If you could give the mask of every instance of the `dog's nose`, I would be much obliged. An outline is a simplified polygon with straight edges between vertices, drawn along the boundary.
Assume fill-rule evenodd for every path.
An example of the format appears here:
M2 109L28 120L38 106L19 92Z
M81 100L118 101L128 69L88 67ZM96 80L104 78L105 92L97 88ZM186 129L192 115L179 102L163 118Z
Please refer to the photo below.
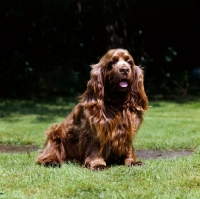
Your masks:
M123 67L119 69L119 72L123 74L128 74L129 72L129 68L125 66L123 66Z

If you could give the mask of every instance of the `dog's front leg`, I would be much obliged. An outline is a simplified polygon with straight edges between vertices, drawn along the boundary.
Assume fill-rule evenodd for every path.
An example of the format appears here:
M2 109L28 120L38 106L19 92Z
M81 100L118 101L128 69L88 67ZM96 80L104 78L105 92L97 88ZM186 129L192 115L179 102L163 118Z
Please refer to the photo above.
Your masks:
M83 166L89 168L91 170L97 171L107 169L106 163L104 157L103 158L100 154L99 145L96 141L95 143L87 145L87 150L85 152L85 158L83 164Z
M137 162L136 160L136 156L134 150L134 149L131 145L130 148L128 152L125 157L124 161L124 165L129 166L140 166L144 165L144 163L140 161Z

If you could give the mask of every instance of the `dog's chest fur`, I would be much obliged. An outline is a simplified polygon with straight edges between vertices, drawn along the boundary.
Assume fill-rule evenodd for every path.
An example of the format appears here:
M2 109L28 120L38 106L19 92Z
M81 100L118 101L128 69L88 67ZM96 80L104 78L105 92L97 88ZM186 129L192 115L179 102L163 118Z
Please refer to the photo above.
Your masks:
M110 106L105 106L104 118L102 119L105 121L101 121L96 125L100 128L104 130L100 131L97 131L98 136L100 141L100 145L102 153L107 154L106 156L108 156L111 154L119 156L124 156L122 155L126 154L129 149L129 147L133 140L134 136L136 132L136 125L134 124L134 120L137 116L136 114L132 112L127 108L128 109L123 109Z

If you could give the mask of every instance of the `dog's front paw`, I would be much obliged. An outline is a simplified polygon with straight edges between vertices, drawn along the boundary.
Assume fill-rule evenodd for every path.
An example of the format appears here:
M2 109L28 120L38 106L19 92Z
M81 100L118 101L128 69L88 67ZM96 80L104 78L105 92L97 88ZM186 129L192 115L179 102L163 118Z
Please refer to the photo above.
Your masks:
M85 161L84 167L85 166L91 170L96 171L104 170L108 168L106 165L106 163L103 158L90 159L89 156Z
M52 168L59 167L60 168L61 167L61 163L59 163L55 161L50 161L52 162L48 162L44 163L44 166L47 167L54 167Z
M108 169L108 167L104 165L97 165L92 168L91 169L91 170L96 171L100 171Z
M143 162L139 161L137 162L136 162L132 165L135 166L144 166L146 164Z
M136 162L133 158L127 158L126 160L125 158L124 164L127 166L142 166L146 164L140 161Z

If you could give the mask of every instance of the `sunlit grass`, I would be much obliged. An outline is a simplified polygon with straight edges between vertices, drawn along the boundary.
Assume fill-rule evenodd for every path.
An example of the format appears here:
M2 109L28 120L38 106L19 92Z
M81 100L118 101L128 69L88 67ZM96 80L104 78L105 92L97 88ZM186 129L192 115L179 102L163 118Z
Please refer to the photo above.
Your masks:
M40 166L34 164L36 153L34 152L30 154L2 154L0 161L0 198L131 198L156 198L160 199L185 198L200 198L200 167L199 165L200 153L196 152L193 156L189 157L177 158L172 159L146 160L146 165L142 167L135 167L115 166L106 171L98 172L93 172L74 164L65 164L60 168L47 168Z
M200 102L193 102L178 103L172 102L150 102L150 106L149 111L144 114L144 122L136 137L134 144L136 149L149 149L147 148L156 149L154 148L163 149L195 149L200 143L200 136L198 136L200 132L199 126L200 114ZM62 122L78 101L73 99L65 101L61 98L56 101L45 102L23 101L0 101L0 143L19 144L32 144L40 146L44 143L44 132L48 127L52 123Z
M154 148L163 149L194 149L200 145L200 130L199 126L200 116L200 102L187 102L183 103L167 102L150 102L150 107L148 112L146 112L144 122L141 128L136 137L135 144L135 148L149 148L156 149Z
M135 149L169 149L167 150L189 149L194 151L193 156L175 158L169 159L145 160L145 166L141 167L136 167L114 166L105 171L99 172L93 172L79 165L69 164L65 164L60 168L46 168L42 166L35 165L35 158L39 152L7 154L0 154L0 198L36 198L40 199L51 198L120 198L168 199L173 199L177 198L184 199L188 198L193 199L200 199L200 130L199 126L200 114L200 102L174 103L176 102L150 102L150 108L144 117L144 122L136 137L134 144ZM16 101L0 101L0 143L7 144L17 144L19 145L32 144L42 147L44 140L44 132L51 123L61 122L73 108L77 100L71 100L67 101L60 99L52 102Z
M48 102L20 101L15 100L13 101L0 101L0 143L7 144L18 144L16 145L24 144L22 145L28 144L32 144L40 146L44 143L44 132L48 127L51 123L55 123L60 122L65 119L65 118L76 104L76 100L74 99L68 101L60 100Z

